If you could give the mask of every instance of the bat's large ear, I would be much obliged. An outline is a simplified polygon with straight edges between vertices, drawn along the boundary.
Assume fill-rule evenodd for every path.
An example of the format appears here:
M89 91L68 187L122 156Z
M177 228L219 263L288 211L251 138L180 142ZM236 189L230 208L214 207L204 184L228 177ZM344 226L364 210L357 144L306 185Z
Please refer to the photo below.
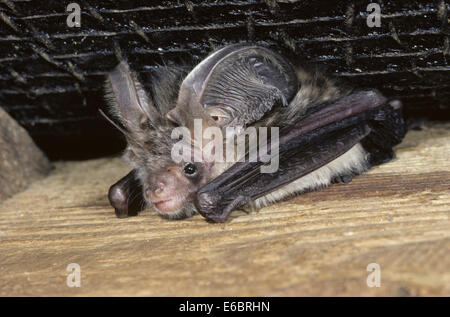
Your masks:
M149 98L142 85L137 78L136 74L133 73L126 62L122 61L113 71L108 74L106 84L107 99L110 103L112 112L121 122L130 133L135 134L139 134L147 122L153 125L160 119L160 115L150 98Z
M222 128L227 126L248 125L258 120L276 105L287 105L297 93L299 86L298 79L294 67L286 60L276 53L266 48L247 44L233 44L225 47L215 52L194 68L182 83L176 107L166 116L180 125L190 127L194 118L204 119Z

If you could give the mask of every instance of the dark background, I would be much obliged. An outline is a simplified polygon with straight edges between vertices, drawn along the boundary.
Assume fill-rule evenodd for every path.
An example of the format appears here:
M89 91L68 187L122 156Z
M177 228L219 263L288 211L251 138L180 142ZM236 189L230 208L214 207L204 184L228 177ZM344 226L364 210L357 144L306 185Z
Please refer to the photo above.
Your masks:
M318 63L330 74L357 87L379 88L386 96L401 99L405 106L405 116L410 120L424 118L435 120L450 120L450 33L448 23L450 6L443 1L372 1L381 4L382 19L380 28L369 28L366 23L368 1L305 1L285 0L279 1L233 0L205 1L83 1L1 0L0 5L0 105L26 128L39 146L53 159L80 159L116 153L124 146L123 139L98 113L98 108L105 108L102 87L105 74L123 58L128 59L133 69L143 72L159 64L190 62L195 64L214 49L230 43L248 41L271 47L301 63ZM76 2L82 7L81 28L71 28L66 25L66 6L71 2Z

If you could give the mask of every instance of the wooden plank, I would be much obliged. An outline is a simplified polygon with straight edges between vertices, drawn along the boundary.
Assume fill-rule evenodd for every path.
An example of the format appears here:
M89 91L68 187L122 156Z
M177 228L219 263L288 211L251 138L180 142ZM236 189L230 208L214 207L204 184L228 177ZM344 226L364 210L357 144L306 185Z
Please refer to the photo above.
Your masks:
M450 295L450 172L448 160L450 156L450 123L424 127L423 131L411 131L397 150L398 158L387 164L380 166L344 185L335 185L320 191L306 194L262 209L257 213L234 212L230 221L225 224L209 224L200 216L181 221L162 220L150 209L130 219L117 219L108 203L106 195L108 187L129 169L116 157L79 162L59 162L51 175L0 205L0 295L84 295L93 296L106 295L249 296L352 295L361 296ZM81 288L69 288L66 284L68 263L78 263L81 267ZM365 282L369 273L365 270L369 263L378 263L381 268L381 287L369 288Z

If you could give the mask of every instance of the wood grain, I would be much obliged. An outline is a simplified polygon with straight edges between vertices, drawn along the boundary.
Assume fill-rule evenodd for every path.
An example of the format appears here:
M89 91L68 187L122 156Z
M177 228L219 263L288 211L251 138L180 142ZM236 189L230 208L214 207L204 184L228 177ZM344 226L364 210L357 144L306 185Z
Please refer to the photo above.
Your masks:
M390 163L380 166L344 185L335 185L317 192L309 193L262 209L257 213L234 212L230 221L225 224L209 224L200 216L181 221L162 220L150 209L130 219L116 219L105 195L109 186L129 170L117 157L78 162L59 162L51 175L0 205L0 295L71 296L133 295L170 296L291 296L310 295L403 296L450 295L450 172L448 160L450 156L450 123L424 127L423 131L411 131L397 150L397 158ZM66 284L68 263L78 263L81 267L81 288L69 288ZM368 263L378 263L381 268L381 287L369 288L366 284Z

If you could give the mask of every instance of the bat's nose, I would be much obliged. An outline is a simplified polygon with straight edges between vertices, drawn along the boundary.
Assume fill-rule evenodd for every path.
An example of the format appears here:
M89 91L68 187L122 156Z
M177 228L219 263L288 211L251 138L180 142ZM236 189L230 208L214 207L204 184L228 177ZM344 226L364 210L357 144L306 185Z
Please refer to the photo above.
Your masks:
M164 188L166 187L164 183L160 182L158 183L157 184L153 190L153 195L156 197L160 197L162 196L164 192Z

